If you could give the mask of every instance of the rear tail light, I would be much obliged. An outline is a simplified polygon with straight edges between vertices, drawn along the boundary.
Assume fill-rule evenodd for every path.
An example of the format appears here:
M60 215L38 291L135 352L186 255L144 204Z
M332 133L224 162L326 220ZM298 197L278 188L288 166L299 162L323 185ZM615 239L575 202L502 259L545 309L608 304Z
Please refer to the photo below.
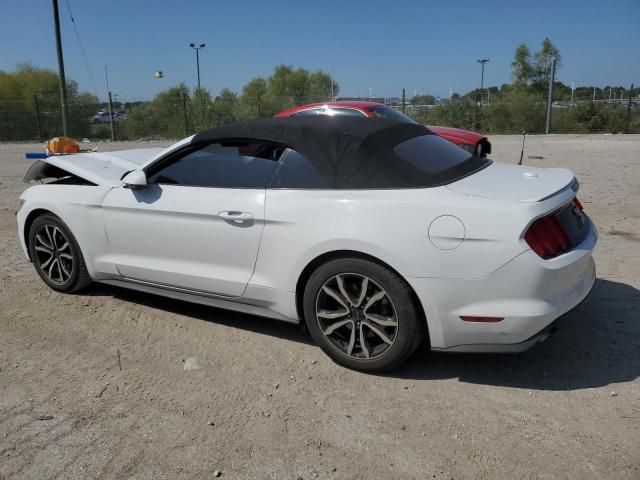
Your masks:
M537 220L530 226L525 235L525 240L530 247L541 257L547 259L553 258L569 250L573 245L567 234L562 226L559 222L554 213L541 218ZM583 207L576 197L573 201L575 207L582 211Z
M552 258L559 255L567 250L571 245L569 239L557 220L553 215L537 219L530 227L525 235L525 240L538 255L544 258Z
M579 200L578 200L576 196L573 200L573 202L577 208L581 211L585 210L584 209L583 206Z

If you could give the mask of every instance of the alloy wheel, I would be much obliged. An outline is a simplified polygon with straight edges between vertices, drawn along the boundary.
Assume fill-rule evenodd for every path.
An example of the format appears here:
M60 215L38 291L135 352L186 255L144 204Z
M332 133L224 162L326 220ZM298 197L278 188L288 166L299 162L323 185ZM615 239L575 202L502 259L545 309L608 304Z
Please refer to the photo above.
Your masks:
M48 278L51 282L60 285L65 284L70 278L73 271L74 261L73 252L69 240L59 227L49 224L45 224L40 227L36 233L34 239L34 243L35 259L40 269Z
M378 284L367 276L354 273L342 273L332 277L323 284L318 293L316 300L316 318L321 331L330 342L343 353L358 359L372 359L382 356L393 346L398 334L398 320L396 310L387 292Z

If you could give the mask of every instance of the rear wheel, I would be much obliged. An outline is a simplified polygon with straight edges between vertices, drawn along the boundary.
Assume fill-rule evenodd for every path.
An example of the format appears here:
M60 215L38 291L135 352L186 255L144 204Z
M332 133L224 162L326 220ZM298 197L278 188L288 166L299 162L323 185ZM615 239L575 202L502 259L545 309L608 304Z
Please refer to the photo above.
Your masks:
M35 219L29 230L29 253L38 274L47 285L57 291L68 293L76 291L88 286L91 282L82 254L75 238L64 222L53 214L44 214Z
M338 363L349 368L366 371L387 371L397 367L407 360L425 337L425 324L419 313L410 288L406 282L395 273L380 265L364 259L346 258L330 261L319 267L311 276L304 291L304 305L305 321L314 340L326 353Z

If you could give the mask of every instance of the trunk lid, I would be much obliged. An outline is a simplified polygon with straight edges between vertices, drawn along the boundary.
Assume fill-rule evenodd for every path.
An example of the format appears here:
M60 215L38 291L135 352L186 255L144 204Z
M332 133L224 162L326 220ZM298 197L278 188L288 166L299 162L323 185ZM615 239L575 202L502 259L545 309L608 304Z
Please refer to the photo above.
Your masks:
M121 184L120 180L125 173L139 167L166 149L160 148L150 148L146 149L137 149L106 152L80 153L78 154L50 156L41 160L41 161L54 166L94 184L113 186ZM38 180L37 176L40 169L32 168L26 174L24 181Z
M574 175L570 170L559 168L540 168L499 163L494 161L491 165L474 174L447 185L446 187L456 192L468 195L507 201L514 201L527 203L541 201L554 195L567 188L571 188L577 185Z

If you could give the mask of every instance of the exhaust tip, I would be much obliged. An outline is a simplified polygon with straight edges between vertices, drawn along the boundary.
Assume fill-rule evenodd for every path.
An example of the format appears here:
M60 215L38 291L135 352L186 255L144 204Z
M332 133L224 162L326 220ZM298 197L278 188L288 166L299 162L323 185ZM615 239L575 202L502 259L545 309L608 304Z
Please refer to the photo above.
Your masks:
M557 327L553 326L546 332L541 335L538 341L538 343L542 343L551 337L558 329Z

